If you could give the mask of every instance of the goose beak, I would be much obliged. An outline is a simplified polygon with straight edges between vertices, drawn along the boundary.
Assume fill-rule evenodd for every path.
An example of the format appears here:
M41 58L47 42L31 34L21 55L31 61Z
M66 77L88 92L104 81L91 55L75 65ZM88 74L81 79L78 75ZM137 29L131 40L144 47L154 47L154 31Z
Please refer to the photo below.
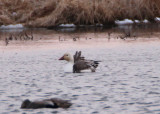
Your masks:
M64 60L64 56L63 56L58 60Z

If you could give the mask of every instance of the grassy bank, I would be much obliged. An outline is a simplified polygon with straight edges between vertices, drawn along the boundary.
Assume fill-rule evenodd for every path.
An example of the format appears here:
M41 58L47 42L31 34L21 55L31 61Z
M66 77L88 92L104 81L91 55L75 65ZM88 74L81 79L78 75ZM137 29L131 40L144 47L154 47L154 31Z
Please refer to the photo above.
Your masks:
M60 24L72 23L76 25L89 25L102 24L106 25L109 24L113 24L115 20L122 20L127 18L133 20L142 20L146 19L153 22L155 17L160 17L160 0L0 0L0 25L5 24L5 25L10 24L14 24L21 23L25 25L25 26L36 27L47 27L56 26Z

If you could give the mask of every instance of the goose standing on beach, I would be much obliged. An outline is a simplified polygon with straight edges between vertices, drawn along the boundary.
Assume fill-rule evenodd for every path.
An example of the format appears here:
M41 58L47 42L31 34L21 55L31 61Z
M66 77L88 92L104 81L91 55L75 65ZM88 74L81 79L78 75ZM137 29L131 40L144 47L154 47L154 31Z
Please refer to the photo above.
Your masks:
M67 68L71 70L72 70L73 73L79 73L83 70L91 69L90 70L92 71L90 72L95 72L97 67L98 67L100 61L91 60L87 60L82 56L81 55L81 51L76 51L75 55L72 57L69 53L65 53L59 60L64 60L68 61L68 63L65 67L66 70Z

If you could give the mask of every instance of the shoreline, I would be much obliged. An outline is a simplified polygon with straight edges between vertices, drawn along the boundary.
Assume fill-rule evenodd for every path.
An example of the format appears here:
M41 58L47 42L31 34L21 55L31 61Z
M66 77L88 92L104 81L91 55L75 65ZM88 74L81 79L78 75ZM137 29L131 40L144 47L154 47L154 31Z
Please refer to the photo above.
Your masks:
M115 24L102 25L104 24L87 25L83 25L67 24L61 24L57 26L41 27L34 27L24 26L26 25L22 23L21 25L21 23L17 24L1 25L0 26L0 31L3 30L7 30L22 29L52 29L50 30L54 29L53 30L57 29L70 28L78 28L76 29L81 28L97 28L101 27L105 28L109 28L121 26L131 26L129 25L134 26L138 25L141 26L149 25L158 24L159 26L160 22L160 18L158 17L156 17L155 20L158 20L153 23L154 22L150 22L147 20L146 19L142 21L138 20L133 20L135 21L128 19L121 20L117 20L113 23Z
M71 40L72 39L62 42L61 42L55 39L56 40L51 40L29 41L25 42L21 43L22 42L16 43L18 42L11 42L13 43L7 46L3 45L0 46L0 50L1 52L20 51L33 51L40 50L38 51L47 50L66 50L75 49L79 50L84 49L91 49L98 48L102 49L109 48L115 48L119 46L129 45L133 45L135 44L139 45L154 44L152 43L157 44L160 40L159 38L138 38L137 40L131 39L126 40L116 39L111 39L109 42L108 39L100 38L102 39L98 38L100 39L93 39L89 41L85 41L85 39L81 39L80 41L75 42ZM2 44L2 40L0 43Z

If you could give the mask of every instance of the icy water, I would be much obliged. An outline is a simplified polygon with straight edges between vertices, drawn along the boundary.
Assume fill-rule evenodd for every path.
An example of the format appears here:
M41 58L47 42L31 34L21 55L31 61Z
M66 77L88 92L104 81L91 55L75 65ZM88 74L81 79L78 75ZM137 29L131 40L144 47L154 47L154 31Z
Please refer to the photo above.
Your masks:
M35 114L51 114L49 113L57 114L113 114L129 114L160 113L160 68L159 70L160 62L160 43L159 36L156 35L152 38L143 38L122 40L120 39L113 39L109 40L103 37L105 33L99 33L95 34L90 31L87 36L93 39L86 39L85 34L76 33L76 35L83 36L84 38L77 41L72 41L72 39L66 39L66 41L59 41L57 37L61 34L62 38L66 37L69 38L72 34L67 34L56 33L36 36L45 38L47 39L42 39L30 41L13 41L7 46L5 46L3 41L1 41L0 52L0 114L11 114L15 113L26 114L30 113ZM65 73L63 70L63 66L66 62L57 60L66 52L74 54L76 50L81 50L83 55L88 59L98 60L102 61L95 73L90 73L86 72L82 73ZM69 100L74 104L68 109L44 109L28 110L20 109L20 105L24 99L36 100L38 99L55 98L53 97ZM116 37L115 33L112 37ZM55 39L51 38L55 36ZM92 38L97 37L97 39Z

